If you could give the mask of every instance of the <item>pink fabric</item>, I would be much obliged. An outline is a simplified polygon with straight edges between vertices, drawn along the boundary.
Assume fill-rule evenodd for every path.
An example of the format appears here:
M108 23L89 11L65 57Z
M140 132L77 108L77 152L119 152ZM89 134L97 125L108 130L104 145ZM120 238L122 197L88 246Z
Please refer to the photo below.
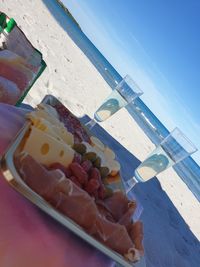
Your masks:
M112 261L95 249L77 237L47 215L42 212L7 184L7 183L0 172L0 266L9 267L46 267L81 267L85 266L90 267L108 267L113 265ZM1 156L24 123L24 114L28 111L4 104L0 104L0 154Z

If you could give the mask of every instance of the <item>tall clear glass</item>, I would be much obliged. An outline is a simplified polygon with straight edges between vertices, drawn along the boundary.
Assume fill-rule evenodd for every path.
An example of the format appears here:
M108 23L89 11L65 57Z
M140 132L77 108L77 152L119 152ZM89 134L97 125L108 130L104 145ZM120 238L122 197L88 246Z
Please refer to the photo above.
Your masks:
M126 186L128 191L138 182L144 182L148 180L170 167L181 161L190 155L197 151L197 149L191 141L183 134L179 128L175 128L156 148L135 170L135 176L127 182Z
M89 128L93 127L96 123L96 122L100 122L104 121L110 117L119 110L127 105L143 94L142 90L139 87L128 74L124 78L116 87L97 110L94 115L94 119L93 119L86 124Z

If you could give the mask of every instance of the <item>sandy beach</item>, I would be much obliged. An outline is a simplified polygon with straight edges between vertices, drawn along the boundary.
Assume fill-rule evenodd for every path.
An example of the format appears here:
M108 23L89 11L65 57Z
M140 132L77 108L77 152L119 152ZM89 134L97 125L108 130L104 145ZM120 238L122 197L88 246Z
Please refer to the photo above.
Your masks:
M39 79L34 85L25 99L25 103L35 106L40 102L46 94L52 94L57 97L70 109L78 116L85 114L91 117L96 109L105 97L109 94L111 90L100 74L89 60L68 34L64 27L60 26L56 19L51 13L47 5L48 1L36 0L20 0L16 1L10 0L0 0L0 10L16 20L18 24L35 47L42 52L44 60L47 64L47 68ZM197 239L200 239L200 206L198 201L176 173L170 168L157 177L166 195L173 204L186 224ZM126 109L122 109L110 119L100 125L121 144L126 149L141 161L154 149L154 145L145 134L129 114ZM171 233L169 238L173 248L169 255L177 255L177 261L173 260L173 264L166 259L162 264L157 264L153 259L149 259L147 266L171 266L182 267L187 266L196 267L200 266L192 252L192 248L198 249L199 245L198 243L193 244L194 239L189 246L187 240L184 251L184 246L177 248L179 241L178 236L170 231L171 227L181 233L181 229L174 227L175 222L166 206L166 211L162 209L162 216L160 223L166 223L169 227L168 233ZM157 206L160 198L163 194L161 189L156 192L149 192L149 206ZM140 191L138 187L139 196L144 197ZM162 246L163 250L171 248ZM191 245L191 251L188 250Z

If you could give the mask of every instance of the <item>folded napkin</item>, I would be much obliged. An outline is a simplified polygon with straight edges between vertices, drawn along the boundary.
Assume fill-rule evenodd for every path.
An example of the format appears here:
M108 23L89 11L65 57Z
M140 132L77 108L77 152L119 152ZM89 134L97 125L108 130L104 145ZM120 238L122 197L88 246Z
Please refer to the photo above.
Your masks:
M0 172L0 266L9 267L42 267L46 266L51 267L109 267L113 266L113 262L107 257L97 250L76 236L50 217L41 211L12 188L8 184ZM24 117L28 110L18 108L4 104L0 104L0 156L3 154L20 129L23 125L25 120Z

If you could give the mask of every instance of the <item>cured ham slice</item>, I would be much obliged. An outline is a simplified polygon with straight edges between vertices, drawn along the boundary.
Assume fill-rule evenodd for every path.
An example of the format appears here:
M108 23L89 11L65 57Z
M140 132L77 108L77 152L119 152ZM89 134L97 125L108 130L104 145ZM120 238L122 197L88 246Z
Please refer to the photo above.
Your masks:
M120 192L116 192L110 197L103 201L96 203L94 198L89 195L86 191L79 187L72 181L70 179L66 178L63 172L59 170L48 170L29 155L24 153L23 153L15 157L15 165L26 184L63 214L71 219L101 242L113 250L126 257L130 261L135 261L139 259L139 251L143 252L142 240L143 236L142 225L139 221L133 224L131 219L136 206L134 202L130 202L124 194Z
M107 198L104 202L105 206L110 212L113 216L116 221L118 222L122 217L128 210L131 206L130 202L125 194L121 191L116 191L111 197Z
M17 102L19 98L21 93L19 89L16 85L16 84L8 80L3 77L0 76L0 102L1 102L13 105Z
M106 207L107 206L105 206L103 201L97 201L96 203L98 210L102 217L103 218L109 220L107 221L115 222L115 220L110 212Z
M121 254L125 254L127 252L129 248L134 247L134 245L130 237L129 236L125 226L119 224L114 222L109 221L101 216L100 215L97 219L96 223L97 229L97 238L102 241L111 248Z
M8 50L2 51L0 51L0 76L1 76L15 83L20 90L22 91L28 87L33 78L33 72L24 64L24 60L20 57Z
M23 66L19 64L18 65L18 66L13 65L9 62L8 62L1 60L0 61L0 66L1 64L0 72L0 76L1 76L13 82L17 85L20 90L23 90L27 88L32 78L32 75L30 71Z
M136 202L129 202L127 211L125 212L119 220L118 223L125 226L128 231L129 231L129 228L130 230L133 215L136 209Z
M135 245L135 248L139 250L142 255L144 254L144 248L142 243L143 237L143 225L141 221L138 221L133 224L132 224L131 228L129 232L129 234Z
M30 155L26 154L23 153L23 154L19 156L15 159L15 163L20 173L22 178L28 186L41 196L48 200L58 189L59 187L59 183L65 179L65 177L63 173L59 170L53 170L49 171L44 167L35 161Z
M98 211L94 201L87 193L77 186L71 181L68 179L66 181L72 185L70 194L64 194L61 192L57 193L53 196L51 197L50 202L57 209L74 221L88 232L91 234L95 232L95 228L94 228Z
M91 231L95 223L98 210L94 201L94 199L89 196L89 194L77 186L70 180L65 177L63 173L59 170L48 170L40 164L35 161L30 155L26 154L17 157L15 161L17 168L26 184L37 193L51 203L57 209L88 231L92 232Z

